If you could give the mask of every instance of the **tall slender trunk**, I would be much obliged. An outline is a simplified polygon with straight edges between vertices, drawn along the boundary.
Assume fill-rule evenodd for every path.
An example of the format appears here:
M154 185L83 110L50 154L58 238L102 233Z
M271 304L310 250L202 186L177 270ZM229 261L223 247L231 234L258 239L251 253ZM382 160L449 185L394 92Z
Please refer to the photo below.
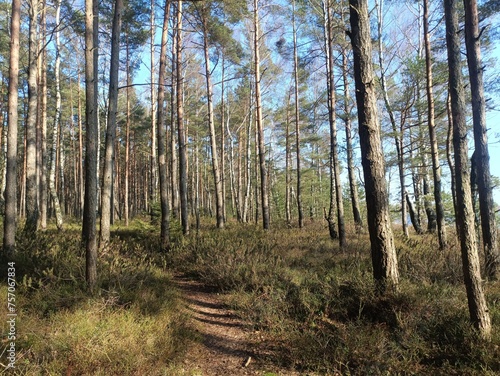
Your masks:
M285 145L285 214L287 225L291 227L291 207L290 203L291 199L290 191L291 187L291 176L290 171L291 163L290 140L290 94L287 95L286 114Z
M177 6L177 14L176 69L176 93L177 99L176 103L177 115L177 123L179 154L179 189L180 201L181 223L183 234L185 235L189 234L189 222L188 199L187 152L187 140L184 122L184 100L183 96L184 90L183 86L184 78L183 80L182 47L183 49L182 13L183 1L179 0Z
M60 72L60 33L59 28L56 28L55 35L56 48L55 73L56 99L56 105L55 116L53 126L53 135L51 155L51 163L49 171L49 188L56 217L56 224L58 229L61 230L63 225L62 213L56 189L56 156L58 148L58 140L60 136L61 108ZM59 25L60 19L60 11L61 5L60 1L56 1L56 25Z
M150 165L150 192L149 194L151 202L156 202L157 200L158 176L157 165L156 118L157 113L156 102L156 92L154 82L156 73L155 64L155 28L156 30L155 21L155 0L151 0L150 7L151 5L150 23L151 33L150 38L151 48L150 52L151 86L150 92L151 98L151 130Z
M472 106L475 150L477 173L477 182L479 194L479 200L483 246L485 257L485 273L488 279L500 279L500 252L497 242L497 232L490 169L485 110L485 102L483 76L483 69L481 60L480 36L477 4L477 0L464 0L465 12L465 31L468 67L472 96Z
M354 221L357 232L361 231L363 225L363 221L361 216L359 199L357 181L355 174L354 161L354 152L352 142L352 128L350 104L350 98L349 83L347 61L347 54L346 47L342 49L344 96L344 113L345 119L344 119L346 139L347 168L350 192L350 197Z
M79 217L83 218L84 200L85 191L84 193L85 186L84 183L83 158L83 129L82 112L82 108L80 86L81 81L79 72L78 77L77 93L78 99L78 140L79 149L78 154L78 165L79 187L80 192L79 197L80 210Z
M252 94L250 89L249 107L248 110L249 111L247 131L246 130L246 134L245 157L245 171L246 185L244 198L243 211L242 218L245 223L249 222L249 214L248 216L249 208L249 202L251 194L251 132L253 120L252 114L251 101Z
M220 154L221 152L220 161L220 176L222 188L222 207L223 219L225 222L227 218L226 199L226 183L225 160L225 97L225 59L224 54L222 54L221 75L221 125L220 129L221 135Z
M333 239L331 227L333 226L334 206L336 207L337 215L338 236L340 247L346 247L346 240L343 201L342 189L340 177L340 167L338 157L337 135L335 110L336 104L335 82L334 77L333 38L333 25L330 5L328 1L324 2L325 24L325 43L327 75L328 105L330 132L330 172L333 177L331 177L331 190L335 190L335 206L332 202L334 197L332 192L330 196L330 210L328 215L328 219L330 230L330 235Z
M28 78L28 115L26 133L26 221L24 231L28 233L36 232L38 225L38 218L39 214L38 205L37 165L37 115L38 93L37 65L38 59L38 42L37 40L38 32L37 28L38 24L38 0L29 0L29 55Z
M254 7L253 11L254 33L254 60L255 88L256 110L256 120L258 140L258 150L260 173L261 183L260 187L261 193L261 201L263 221L263 228L267 230L270 226L269 198L268 191L268 178L266 170L264 132L262 110L260 80L261 82L259 42L261 37L260 32L260 25L258 5L258 0L254 0L253 3Z
M110 79L108 94L109 98L108 116L105 143L105 158L103 168L103 178L101 194L101 210L99 247L102 249L106 247L110 239L110 229L112 209L113 170L114 160L114 147L115 143L117 122L119 61L121 24L122 20L123 0L116 0L114 6L114 15L112 29L110 71L109 75Z
M60 120L59 125L60 127L58 144L59 156L59 183L58 188L59 186L59 197L62 216L67 214L66 207L67 200L66 199L66 189L65 174L64 174L66 158L65 154L64 141L64 124Z
M474 226L474 215L471 200L471 191L469 183L468 150L467 140L466 113L465 97L461 67L461 56L458 17L457 12L458 0L444 0L446 28L446 38L449 72L449 85L453 122L453 137L455 164L457 203L457 219L459 223L464 279L467 294L470 317L473 324L484 339L489 339L491 335L491 322L486 301L483 290L480 272L480 266Z
M377 25L378 37L377 35L378 47L378 57L380 69L380 78L383 97L386 110L389 116L396 148L398 163L398 167L400 186L401 221L404 235L407 239L409 236L407 221L406 190L405 184L404 161L404 157L402 147L402 140L403 136L401 132L398 132L394 113L388 94L385 72L384 58L382 42L383 14L383 0L376 0L375 5L377 9L377 16L378 20Z
M441 193L441 171L439 157L439 153L437 141L435 119L433 89L432 63L429 26L428 15L428 0L424 0L424 14L423 18L424 36L425 51L426 71L426 85L428 112L428 124L433 172L434 186L434 197L436 209L436 215L439 245L440 250L446 248L446 233L444 211Z
M126 119L125 142L125 149L124 182L124 216L125 226L129 226L129 211L130 207L129 198L130 169L130 138L131 116L130 90L131 80L131 71L129 56L130 56L129 45L129 39L130 37L127 31L126 52L126 79L127 83L126 96Z
M89 291L94 294L97 285L97 238L96 233L97 185L98 113L97 89L98 73L98 0L85 0L85 63L86 101L85 115L86 123L86 141L85 164L85 194L83 216L82 241L85 247L86 253L86 280Z
M373 273L377 289L380 293L384 293L388 287L397 288L399 277L396 254L390 220L385 174L384 161L380 136L380 129L377 111L375 80L372 64L372 54L370 28L367 0L350 0L350 9L351 39L354 55L354 71L358 111L360 144L365 182L365 187L373 269Z
M221 179L221 172L219 168L219 161L217 149L217 144L215 130L213 104L213 96L211 79L211 75L209 51L209 41L207 15L203 14L203 39L204 47L205 69L205 73L207 93L208 128L209 128L212 165L216 196L216 220L217 228L224 228L224 206L223 185ZM202 10L205 12L208 10Z
M15 240L17 224L17 212L16 208L17 194L17 146L18 124L18 85L19 63L19 48L20 26L21 0L12 0L11 22L10 29L10 46L9 69L8 102L8 123L7 140L6 187L4 195L5 199L4 233L3 246L4 255L8 257L12 255L15 251L16 245Z
M172 210L174 218L179 218L179 194L178 171L178 161L176 147L176 134L175 130L176 118L176 75L176 66L177 60L176 56L177 44L177 38L175 35L172 39L172 49L171 88L170 103L171 107L170 116L170 162L171 198ZM175 29L172 33L176 33Z
M41 37L39 40L40 45L39 50L39 58L40 72L39 77L40 81L39 100L40 107L39 112L38 126L39 130L39 158L39 207L40 211L39 216L39 225L42 230L46 230L47 224L47 166L46 162L47 156L47 143L46 139L47 135L47 52L44 46L46 39L46 0L42 0L42 7L40 15L40 33Z
M296 190L297 198L298 220L299 228L304 228L304 219L301 192L301 177L300 134L299 98L298 56L297 37L297 30L295 16L295 0L292 3L292 20L293 42L293 58L294 62L293 66L294 72L294 94L295 126L296 158L296 168L297 180L296 182L297 186Z
M448 91L447 102L447 108L448 128L447 135L446 148L447 160L450 171L451 183L451 190L453 202L455 216L458 212L456 194L456 186L455 167L453 157L453 124L450 93ZM455 229L458 238L460 235L459 222L455 219Z

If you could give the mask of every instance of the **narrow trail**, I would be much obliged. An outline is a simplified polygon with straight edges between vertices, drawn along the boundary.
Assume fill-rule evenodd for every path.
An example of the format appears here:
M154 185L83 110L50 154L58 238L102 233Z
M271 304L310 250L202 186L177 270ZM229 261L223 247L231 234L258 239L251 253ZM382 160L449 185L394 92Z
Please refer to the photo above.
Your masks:
M265 352L258 340L258 334L254 333L249 329L249 325L236 316L233 312L224 305L215 293L211 292L207 287L200 283L181 276L176 276L174 281L181 292L185 302L185 306L190 317L190 323L203 339L189 349L183 362L186 370L190 374L204 376L220 376L263 375L267 373L271 375L299 375L293 371L276 371L273 366L265 365L259 355Z

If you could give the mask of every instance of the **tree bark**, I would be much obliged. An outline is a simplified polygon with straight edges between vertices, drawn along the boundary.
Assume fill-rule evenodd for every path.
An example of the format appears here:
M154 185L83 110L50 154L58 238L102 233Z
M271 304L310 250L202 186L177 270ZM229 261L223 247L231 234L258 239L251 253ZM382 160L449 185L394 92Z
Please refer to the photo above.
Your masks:
M265 152L264 131L262 111L261 88L260 83L261 79L259 43L260 39L260 25L258 4L258 0L254 0L253 3L254 8L253 11L254 35L254 64L255 86L256 112L256 121L258 144L258 151L260 174L261 182L260 186L261 196L261 202L263 221L263 228L267 231L270 227L269 196L268 191L268 178L266 168Z
M290 139L290 94L287 95L286 112L286 116L285 123L286 121L285 136L285 214L287 226L291 226L291 204L290 206L291 198L291 176L290 172L291 162Z
M47 166L46 162L47 158L47 78L47 52L44 46L46 39L46 0L43 0L40 15L40 33L41 37L39 41L40 45L39 50L39 78L40 82L39 89L39 115L38 119L39 147L39 191L39 227L44 231L47 226Z
M378 20L377 25L378 35L377 39L378 45L378 57L380 69L380 80L385 107L390 119L397 156L400 187L401 220L404 237L408 238L409 236L407 221L406 190L404 168L404 157L402 147L402 142L403 134L397 130L396 120L388 94L385 72L384 57L382 43L383 11L383 0L374 2L377 9Z
M456 186L455 169L453 157L453 125L451 103L450 94L448 90L447 103L447 111L448 125L446 145L447 160L450 171L451 183L451 190L454 210L455 216L458 212L456 196ZM460 235L460 230L459 225L457 220L455 220L455 229L458 238Z
M96 234L97 184L98 114L97 92L98 69L98 0L85 0L85 59L86 63L85 68L86 96L86 140L85 163L85 193L83 217L82 239L86 252L86 280L89 291L94 294L97 285L97 238Z
M457 219L459 223L464 279L467 294L470 317L473 324L484 339L489 339L491 335L491 321L483 290L480 272L480 266L474 227L474 215L471 200L471 191L469 183L468 148L467 142L466 111L465 98L461 66L461 56L459 30L457 10L459 0L444 0L446 28L446 37L449 71L449 85L453 123L453 138L455 162L457 205Z
M5 199L4 233L3 246L4 256L8 257L14 255L16 244L15 240L17 224L17 210L16 206L17 200L17 146L18 124L18 85L19 63L19 48L20 26L21 0L12 0L10 34L9 80L8 89L8 127L6 145L7 143L6 186L4 195Z
M103 168L103 178L101 194L101 205L100 234L99 245L101 249L105 248L109 242L110 238L110 230L112 206L111 196L112 198L114 163L114 149L116 134L117 121L119 65L120 45L120 37L122 20L123 0L116 0L114 6L114 15L112 28L110 74L109 73L110 80L108 92L109 98L108 116L105 143L105 156Z
M328 216L328 220L330 231L330 235L333 239L332 227L334 227L334 208L336 207L337 215L338 237L341 249L346 246L346 241L344 215L342 188L340 177L340 166L338 156L337 134L336 123L336 116L335 112L336 104L335 81L334 76L333 41L333 26L330 6L328 1L324 1L325 25L325 43L327 75L328 107L330 131L330 190L330 208ZM335 204L332 202L335 198Z
M28 78L28 114L26 134L26 221L24 231L29 234L35 232L38 226L38 218L39 214L38 205L37 162L37 115L38 93L37 65L38 59L38 42L37 40L38 32L37 28L38 24L38 0L29 0L29 55Z
M56 187L56 165L57 167L56 159L60 134L61 110L60 70L60 33L59 28L56 28L55 35L56 46L55 75L56 105L54 122L53 127L53 135L51 155L51 162L49 172L49 188L56 217L56 224L58 229L61 230L63 225L63 221L62 214ZM59 26L61 2L56 0L56 24Z
M298 64L297 30L295 16L295 0L292 3L292 20L293 42L293 53L294 87L294 112L296 152L296 171L297 177L296 186L296 190L298 217L298 222L299 228L304 228L304 218L301 192L302 192L301 176L300 135L300 123L299 100L299 87Z
M488 279L500 279L500 253L497 242L497 231L491 180L486 120L485 115L485 102L483 76L483 70L481 59L480 37L477 4L477 0L464 0L465 12L465 32L469 77L471 88L475 151L477 172L477 182L479 194L479 200L483 246L485 257L485 273Z
M389 288L397 289L399 277L396 254L390 221L383 154L381 144L374 76L371 58L372 54L370 28L367 0L350 0L351 41L354 54L354 71L358 112L360 144L365 182L365 187L373 269L373 273L376 284L377 291L383 293Z
M155 0L151 0L151 21L151 37L150 41L151 45L150 55L151 65L151 89L150 93L151 97L151 142L150 153L151 151L150 160L150 201L154 204L157 200L158 174L157 167L157 152L156 117L157 113L156 102L156 92L154 82L156 73L155 64L155 11ZM152 215L152 208L150 204L149 209Z
M219 160L217 148L217 143L215 131L213 101L213 96L211 78L212 73L210 67L208 26L207 13L210 9L203 9L202 19L203 29L203 42L205 65L205 74L207 94L207 108L208 124L210 139L212 166L213 178L214 176L216 207L216 222L217 228L224 228L224 223L223 186L221 178L221 172L219 166Z
M428 15L428 0L424 0L423 8L424 8L423 24L424 30L425 57L426 67L426 87L428 111L428 124L431 152L434 186L434 197L436 209L436 216L439 244L441 250L446 248L446 227L444 215L444 211L441 192L441 171L439 157L439 153L436 134L433 88L432 65L430 38Z
M168 36L168 26L171 4L171 0L166 0L165 5L162 32L161 40L159 74L158 78L157 113L157 128L156 132L158 144L158 167L160 191L161 222L160 225L160 245L161 251L168 251L170 247L169 234L169 210L168 183L166 159L167 150L166 146L165 115L165 109L164 105L165 99L165 88L164 84L166 77L167 42Z
M177 113L177 123L179 154L179 185L181 224L183 233L185 235L189 234L189 223L188 198L187 153L187 140L184 122L183 83L182 66L182 49L183 45L182 34L182 0L179 0L177 6L177 32L176 39L176 91L177 101L176 105Z
M78 97L78 135L79 153L78 157L79 159L78 168L79 184L79 188L80 192L79 197L80 210L79 217L83 219L84 199L84 189L85 189L83 165L83 129L82 112L82 108L80 88L80 72L78 75L77 95Z
M345 118L344 121L345 125L346 143L347 166L352 209L356 231L360 232L363 226L363 223L360 211L360 207L357 182L354 169L352 137L352 129L351 118L349 85L347 61L347 52L345 46L342 50L343 77L344 89L344 113Z

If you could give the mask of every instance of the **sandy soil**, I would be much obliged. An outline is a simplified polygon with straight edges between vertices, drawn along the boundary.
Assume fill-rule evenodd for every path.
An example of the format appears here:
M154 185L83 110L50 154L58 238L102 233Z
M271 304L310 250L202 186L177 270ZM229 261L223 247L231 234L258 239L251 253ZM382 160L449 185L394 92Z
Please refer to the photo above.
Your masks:
M252 331L247 323L243 321L232 311L223 305L219 296L200 283L185 277L177 276L175 282L180 290L185 301L185 307L190 316L190 323L203 339L189 349L183 363L185 370L191 375L214 376L265 375L282 375L291 376L300 374L290 370L276 370L275 366L265 363L266 345L259 339L259 334Z

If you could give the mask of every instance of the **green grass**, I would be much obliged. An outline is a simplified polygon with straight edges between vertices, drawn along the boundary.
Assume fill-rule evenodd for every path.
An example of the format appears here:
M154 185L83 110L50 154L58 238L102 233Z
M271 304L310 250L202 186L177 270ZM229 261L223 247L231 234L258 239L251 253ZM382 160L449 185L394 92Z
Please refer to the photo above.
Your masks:
M486 282L485 289L493 325L491 342L483 342L469 323L466 296L462 278L460 252L457 243L444 252L437 251L435 237L412 235L409 241L395 232L401 278L399 291L380 296L375 293L372 277L368 235L348 232L348 245L343 251L330 239L324 223L311 223L303 230L282 227L266 232L257 226L229 222L223 231L215 229L212 221L203 220L201 229L184 238L177 222L172 223L172 250L168 255L158 254L158 228L147 220L134 220L128 228L119 223L113 229L111 246L98 257L99 293L91 298L85 290L84 254L80 244L80 227L74 224L66 226L61 234L53 228L30 239L20 237L16 259L18 320L17 325L17 375L195 375L183 363L183 357L190 343L200 340L187 324L187 318L180 308L181 300L172 282L171 272L183 272L196 278L220 292L223 299L251 324L265 352L261 359L270 364L270 369L295 369L304 374L341 375L492 375L500 373L500 282ZM4 283L0 285L0 296L6 296L7 287ZM1 304L0 315L6 316L6 306ZM2 333L6 333L7 323L1 322Z
M434 237L413 235L409 241L398 235L396 239L401 277L400 291L382 296L375 295L372 277L368 236L349 233L347 249L340 251L336 242L330 240L325 226L316 222L305 229L283 229L265 232L256 227L231 224L223 231L202 231L198 236L174 251L171 262L205 282L227 293L226 300L261 333L265 346L273 350L268 360L283 367L290 367L306 372L317 372L321 374L368 375L418 374L425 375L492 375L500 373L500 338L498 328L500 320L500 283L488 283L485 287L494 329L491 343L482 342L469 324L466 297L462 279L460 252L457 244L452 244L448 251L438 252Z
M176 375L176 361L181 358L190 342L198 339L186 323L187 318L180 308L181 301L173 285L162 256L153 253L156 238L150 235L156 230L139 221L126 230L120 229L114 231L111 245L104 254L100 254L98 270L100 290L96 296L90 296L86 293L84 283L84 255L80 245L80 228L67 226L62 234L50 229L32 239L19 239L16 261L16 275L19 284L16 290L18 315L16 328L18 335L16 342L17 358L15 375ZM0 296L7 296L7 287L4 283L0 287ZM2 303L0 314L6 318L6 307ZM2 334L7 329L6 323L2 322Z

